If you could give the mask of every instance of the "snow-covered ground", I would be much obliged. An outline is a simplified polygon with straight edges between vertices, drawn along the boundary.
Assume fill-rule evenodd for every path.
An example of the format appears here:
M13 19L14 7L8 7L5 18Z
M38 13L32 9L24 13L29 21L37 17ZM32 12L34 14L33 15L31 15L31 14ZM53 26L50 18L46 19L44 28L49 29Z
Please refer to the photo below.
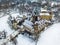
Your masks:
M7 22L8 21L8 17L10 16L6 15L8 16L5 16L1 18L0 19L0 31L6 30L7 34L7 36L11 34L13 31L12 29L12 32Z
M38 39L37 45L60 45L60 23L59 23L52 25L52 26L40 34L39 41ZM8 36L14 32L15 31L10 28L8 23L7 23L9 15L5 16L0 18L0 31L6 30L5 31L7 32L7 36ZM27 37L20 34L20 36L19 34L17 38L16 36L17 41L17 45L36 45L34 44L36 43ZM11 43L13 42L8 42L10 43L6 45L13 45Z
M60 23L55 24L53 25L42 33L41 34L39 39L37 45L60 45Z

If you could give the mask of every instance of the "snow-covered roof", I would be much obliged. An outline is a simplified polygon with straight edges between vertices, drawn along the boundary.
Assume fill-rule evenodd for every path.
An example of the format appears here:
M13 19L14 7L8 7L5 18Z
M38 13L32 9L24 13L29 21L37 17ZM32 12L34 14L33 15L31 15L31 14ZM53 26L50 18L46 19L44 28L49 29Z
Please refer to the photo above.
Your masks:
M21 15L18 13L12 13L11 16L15 18L18 16L21 17L23 17L23 15Z
M49 11L43 8L41 8L41 12L47 12Z
M40 15L51 15L48 13L40 13Z
M34 25L33 24L31 21L25 20L25 24L26 23L30 25Z
M48 3L45 1L46 0L42 1L42 4Z

